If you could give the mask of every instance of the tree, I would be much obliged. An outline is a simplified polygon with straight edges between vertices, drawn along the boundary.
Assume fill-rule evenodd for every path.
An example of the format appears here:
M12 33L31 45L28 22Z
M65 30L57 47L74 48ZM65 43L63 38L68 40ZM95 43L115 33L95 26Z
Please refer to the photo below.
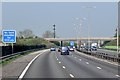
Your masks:
M104 41L104 43L100 46L103 46L109 43L110 43L109 39L108 41Z
M50 31L45 31L42 36L44 37L42 38L53 38L54 37L54 33Z
M35 36L32 31L33 30L27 29L23 31L19 31L18 33L18 37L21 38L33 38Z
M52 41L50 42L56 44L54 45L60 46L60 45L59 41Z
M19 38L23 38L23 32L21 31L19 31L17 35L18 37Z

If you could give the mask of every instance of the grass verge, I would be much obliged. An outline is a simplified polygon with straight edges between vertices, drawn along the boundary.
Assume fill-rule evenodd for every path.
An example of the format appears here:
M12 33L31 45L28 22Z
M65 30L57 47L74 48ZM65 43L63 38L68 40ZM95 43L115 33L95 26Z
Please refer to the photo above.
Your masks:
M104 46L103 49L111 50L116 51L117 51L117 46ZM120 49L120 46L119 47Z
M0 65L4 66L10 63L18 58L22 57L26 55L39 50L44 50L42 49L38 49L36 50L25 52L24 53L12 56L11 57L0 61Z

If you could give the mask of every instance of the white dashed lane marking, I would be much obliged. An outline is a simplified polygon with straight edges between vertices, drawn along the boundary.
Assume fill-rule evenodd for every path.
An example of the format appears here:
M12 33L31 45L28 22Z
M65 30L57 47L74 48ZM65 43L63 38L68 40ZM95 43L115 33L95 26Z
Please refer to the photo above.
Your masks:
M71 74L70 73L70 77L74 78L75 77Z
M60 61L59 63L61 63Z
M86 64L89 64L87 61Z
M78 57L73 57L76 58Z
M103 69L101 67L97 67L99 69Z
M81 61L83 59L78 59Z
M65 69L65 66L63 66L63 69Z
M119 75L115 75L116 77L120 77Z

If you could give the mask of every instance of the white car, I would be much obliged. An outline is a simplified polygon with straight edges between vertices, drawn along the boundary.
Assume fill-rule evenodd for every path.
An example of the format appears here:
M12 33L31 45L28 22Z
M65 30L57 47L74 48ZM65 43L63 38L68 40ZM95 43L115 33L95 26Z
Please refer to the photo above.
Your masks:
M69 48L69 51L74 51L74 48Z

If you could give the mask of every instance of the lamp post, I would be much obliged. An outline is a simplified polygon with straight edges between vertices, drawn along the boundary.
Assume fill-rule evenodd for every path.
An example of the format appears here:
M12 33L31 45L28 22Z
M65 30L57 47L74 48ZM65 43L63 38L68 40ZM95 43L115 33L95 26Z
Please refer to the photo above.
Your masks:
M116 31L117 35L117 54L119 54L119 28L118 26Z
M75 24L74 23L76 35L77 43L77 49L78 47L78 42L79 44L78 39L78 28L76 27L79 27Z
M55 32L56 28L55 27L56 25L54 23L53 27L54 33L54 39L56 34Z
M92 7L84 6L82 7L85 8L86 8L88 13L88 21L89 19L88 23L89 21L88 28L88 42L87 40L88 44L88 48L89 47L91 46L90 35L90 26L91 28L90 21L90 17L91 15L90 10L94 8L96 8L96 6L90 6Z
M77 48L80 48L79 43L80 42L78 37L80 37L80 34L82 30L81 30L81 27L82 27L82 21L85 20L86 18L75 18L76 20L79 20L80 22L79 26L76 26L77 28L76 28L76 34L77 34ZM78 36L79 33L79 36ZM75 24L74 24L75 25ZM79 27L80 26L80 27ZM81 31L80 30L81 30Z

